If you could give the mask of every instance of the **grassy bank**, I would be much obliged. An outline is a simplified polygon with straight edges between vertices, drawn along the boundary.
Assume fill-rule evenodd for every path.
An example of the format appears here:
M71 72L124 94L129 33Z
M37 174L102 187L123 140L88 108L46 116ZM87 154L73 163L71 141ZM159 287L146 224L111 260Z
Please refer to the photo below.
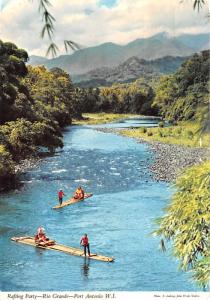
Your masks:
M136 116L137 115L127 114L121 114L103 113L85 113L84 115L83 113L84 120L73 120L73 124L90 125L94 125L106 123L112 122L118 120L125 118L132 117Z
M200 140L199 136L197 132L199 128L199 124L192 122L179 122L178 125L169 127L161 128L144 128L132 129L120 130L120 134L130 137L138 138L142 138L148 141L157 141L170 144L174 144L186 146L191 147L208 147L210 140L210 134L204 134L201 140L201 146L200 144Z

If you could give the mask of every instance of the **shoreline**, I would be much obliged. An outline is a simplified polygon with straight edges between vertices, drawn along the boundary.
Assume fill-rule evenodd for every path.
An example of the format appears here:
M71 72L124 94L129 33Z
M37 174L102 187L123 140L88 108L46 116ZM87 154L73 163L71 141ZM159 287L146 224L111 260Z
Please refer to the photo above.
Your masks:
M162 119L162 117L156 116L143 115L135 114L127 113L129 114L123 114L117 113L119 114L111 113L83 113L83 118L79 120L78 119L73 120L73 125L95 125L106 124L112 122L118 121L126 118L128 119L137 118L146 119L157 120L161 121Z
M200 163L206 160L210 157L210 153L209 149L205 148L195 148L189 147L173 144L169 144L161 142L155 141L149 141L142 138L129 137L135 139L139 143L143 143L148 145L150 150L154 153L154 159L153 163L149 167L149 168L153 175L153 178L158 181L171 182L171 183L175 182L176 178L181 174L184 169ZM125 135L120 134L121 129L105 128L96 128L94 129L106 133L113 133L118 135L125 136Z
M15 189L21 187L22 184L20 179L19 176L32 168L36 167L41 161L43 157L39 156L35 157L32 157L26 158L15 164L14 168L14 172L10 177L6 178L5 177L4 186L0 187L0 193L2 193L10 191Z
M170 144L153 140L145 140L144 138L136 137L129 137L135 140L139 143L143 143L147 145L154 155L154 161L148 167L152 173L152 177L157 181L162 181L171 183L175 182L176 178L181 174L184 169L200 163L206 160L210 157L210 150L207 148L195 148L183 146L182 145ZM0 192L2 192L13 189L22 184L20 180L19 181L19 176L32 168L37 166L43 158L42 154L41 156L31 157L24 159L19 163L15 164L15 171L14 175L11 180L9 180L5 187L0 189ZM95 127L94 130L100 131L106 133L111 133L120 135L126 137L120 133L121 129L111 128L101 128Z

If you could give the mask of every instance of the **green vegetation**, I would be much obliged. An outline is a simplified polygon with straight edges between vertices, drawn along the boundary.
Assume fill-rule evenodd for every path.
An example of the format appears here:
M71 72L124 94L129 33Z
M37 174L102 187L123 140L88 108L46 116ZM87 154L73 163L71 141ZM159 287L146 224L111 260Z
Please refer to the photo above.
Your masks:
M80 104L80 108L82 112L102 112L122 114L135 114L152 115L156 114L156 109L151 107L154 95L153 89L147 81L141 78L132 83L120 84L114 84L110 87L95 88L81 89L77 88L77 96L79 99Z
M83 119L80 120L76 119L75 119L73 123L76 124L87 125L87 124L91 125L102 124L111 122L125 118L132 117L136 116L135 115L127 114L120 114L102 113L87 113L83 114Z
M2 186L4 186L5 185L7 181L11 181L14 177L15 170L14 168L14 164L10 153L6 149L4 145L0 144L0 183L1 181L0 189L1 191Z
M138 138L142 138L149 141L152 140L161 142L165 143L181 145L189 147L208 147L210 139L210 134L208 133L203 134L201 141L198 133L200 126L199 122L185 121L180 121L176 126L166 127L161 127L162 125L157 128L142 128L132 129L120 130L120 134L130 137Z
M72 117L80 114L77 110L79 105L76 101L75 92L69 75L60 69L56 68L49 71L42 67L26 67L25 63L28 58L27 53L12 43L4 43L0 40L0 79L2 84L0 86L0 190L4 187L6 181L14 177L14 162L17 163L24 158L39 154L41 150L52 152L58 147L63 147L61 129L65 126L71 124Z
M200 55L196 54L190 59L183 63L181 68L173 75L163 76L160 81L156 88L154 97L153 106L157 108L159 113L165 118L172 121L183 120L202 120L203 116L207 113L208 109L209 89L209 75L210 55L210 51L203 51Z
M209 229L210 219L210 208L209 204L210 194L210 162L205 162L198 166L192 167L186 170L182 176L177 179L176 186L176 191L172 198L171 202L166 209L166 215L158 220L159 229L155 233L163 237L161 241L162 249L165 250L165 242L172 240L173 241L174 249L173 253L181 262L180 267L187 272L189 270L193 272L193 277L200 286L207 287L210 281L210 251L209 247L210 239Z

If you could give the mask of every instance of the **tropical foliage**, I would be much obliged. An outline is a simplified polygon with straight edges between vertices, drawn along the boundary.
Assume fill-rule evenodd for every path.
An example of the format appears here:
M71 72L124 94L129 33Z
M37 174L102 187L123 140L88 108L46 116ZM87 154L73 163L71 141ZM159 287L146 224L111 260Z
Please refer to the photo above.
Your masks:
M28 105L28 101L29 101L26 89L25 90L19 79L27 74L27 69L25 63L28 59L28 55L27 55L26 51L17 48L17 46L12 43L4 43L0 40L0 102L0 124L4 123L4 122L13 118L15 112L14 109L14 103L17 99L17 106Z
M4 43L0 40L0 137L0 185L4 185L6 179L13 177L14 173L14 162L18 162L22 159L32 155L37 155L41 150L54 152L57 147L63 147L61 129L65 126L71 124L71 117L79 114L76 110L78 106L74 96L74 89L69 75L60 69L56 68L49 71L42 67L26 67L25 63L28 58L27 53L12 43Z
M166 209L166 215L158 220L159 228L155 233L162 236L163 238L161 242L162 248L165 251L165 242L172 240L174 247L174 254L181 262L180 267L186 271L192 271L194 278L201 287L208 287L210 280L210 226L210 162L205 162L198 166L192 167L186 170L182 176L177 179L176 186L177 191L173 196L171 202Z
M77 90L80 95L80 107L82 112L96 112L129 113L146 114L144 115L152 114L156 114L156 109L151 107L152 102L154 94L153 89L148 83L141 79L134 81L134 83L126 84L114 84L110 87L95 88L81 89L78 88Z
M175 126L168 126L162 127L162 122L160 122L158 127L150 128L145 128L125 129L120 131L121 134L127 136L137 138L142 138L145 140L153 140L158 141L164 143L181 145L189 147L200 147L202 142L202 147L209 147L210 133L202 133L202 141L198 133L200 127L200 123L193 121L181 121Z
M200 54L196 54L190 59L185 62L182 66L175 74L171 75L163 76L160 81L156 89L156 94L153 102L153 106L159 110L159 113L167 119L176 121L178 120L201 119L208 110L209 88L210 76L209 78L210 51L204 51Z

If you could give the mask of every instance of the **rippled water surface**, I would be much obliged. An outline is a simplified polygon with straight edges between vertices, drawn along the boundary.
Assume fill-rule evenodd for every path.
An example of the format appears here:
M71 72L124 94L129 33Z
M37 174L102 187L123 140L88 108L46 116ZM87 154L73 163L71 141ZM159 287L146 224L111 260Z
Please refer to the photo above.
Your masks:
M0 196L0 290L5 291L23 290L30 291L38 290L59 291L91 290L144 291L193 291L197 289L191 282L187 275L177 270L178 263L169 255L170 251L166 254L161 253L158 249L159 240L150 235L154 227L154 218L162 214L162 209L166 204L172 192L171 187L164 183L157 183L152 179L148 166L152 161L152 154L146 146L131 139L108 133L104 133L94 130L93 126L85 127L75 127L67 128L64 134L64 149L57 152L55 156L45 158L37 167L22 175L23 188ZM41 225L45 227L48 235L63 244L79 247L80 236L84 233L88 233L92 251L116 258L115 263L105 263L72 256L58 252L44 250L11 242L10 236L34 235L36 228ZM70 196L78 185L82 185L87 192L93 192L94 196L84 201L57 211L50 209L57 203L57 190L61 188L67 193L66 199ZM132 127L138 120L132 122L128 122ZM150 127L155 122L147 120ZM122 123L109 126L121 127Z

